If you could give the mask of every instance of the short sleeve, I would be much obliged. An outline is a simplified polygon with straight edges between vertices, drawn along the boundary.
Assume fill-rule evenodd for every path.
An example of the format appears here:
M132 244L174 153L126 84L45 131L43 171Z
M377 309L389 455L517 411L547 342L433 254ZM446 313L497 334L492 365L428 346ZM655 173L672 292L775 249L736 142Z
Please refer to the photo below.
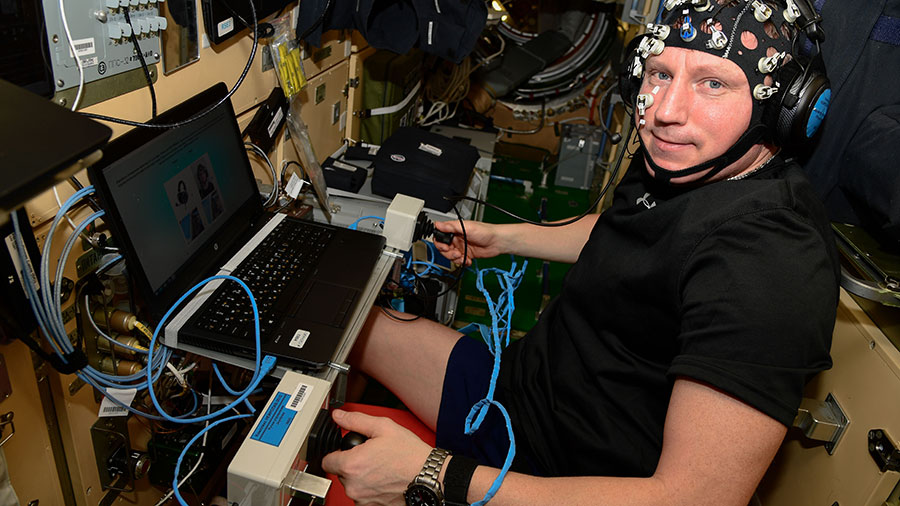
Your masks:
M667 373L671 376L686 376L704 382L733 396L788 426L795 417L806 381L814 374L831 366L829 353L838 297L838 283L825 241L817 229L792 210L780 208L751 212L725 221L699 240L683 266L680 277L680 306L682 326L678 338L678 352Z

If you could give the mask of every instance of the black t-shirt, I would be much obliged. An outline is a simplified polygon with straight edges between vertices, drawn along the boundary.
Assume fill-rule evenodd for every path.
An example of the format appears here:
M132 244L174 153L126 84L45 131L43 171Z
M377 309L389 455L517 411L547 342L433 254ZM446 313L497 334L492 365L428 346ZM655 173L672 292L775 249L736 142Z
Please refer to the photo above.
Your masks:
M644 477L652 475L658 462L667 407L675 377L684 376L705 382L739 399L788 426L792 423L807 379L831 365L829 353L838 297L838 264L829 224L822 206L799 167L778 158L746 179L721 181L687 189L659 185L647 176L639 155L617 189L613 205L598 220L575 265L569 270L559 296L549 305L531 332L504 351L499 382L505 404L512 416L518 441L546 474L554 476L595 475Z

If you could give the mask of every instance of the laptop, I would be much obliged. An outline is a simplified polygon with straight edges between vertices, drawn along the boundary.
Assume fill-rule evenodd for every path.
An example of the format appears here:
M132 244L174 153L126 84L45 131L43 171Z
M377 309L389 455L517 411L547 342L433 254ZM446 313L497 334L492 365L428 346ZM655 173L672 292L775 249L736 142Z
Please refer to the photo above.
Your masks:
M262 353L276 356L280 365L303 370L319 370L331 360L385 244L381 236L265 212L230 100L225 101L200 118L170 129L137 128L112 141L104 151L104 158L89 169L89 177L96 187L116 244L121 249L144 306L156 323L180 297L209 275L229 273L245 281L254 293L260 314ZM217 279L196 290L165 323L162 341L175 349L182 345L240 357L254 357L255 337L250 300L237 282ZM218 103L227 94L227 87L220 83L158 116L157 124L173 124L190 118Z

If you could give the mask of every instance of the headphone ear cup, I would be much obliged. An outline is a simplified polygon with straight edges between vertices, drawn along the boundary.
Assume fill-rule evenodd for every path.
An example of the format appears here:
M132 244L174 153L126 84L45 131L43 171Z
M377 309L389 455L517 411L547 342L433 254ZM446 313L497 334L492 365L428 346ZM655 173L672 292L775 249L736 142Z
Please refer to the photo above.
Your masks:
M830 100L830 83L823 72L812 68L805 75L801 66L795 60L784 65L778 76L778 81L783 83L784 92L780 94L777 103L777 110L770 114L770 126L774 131L776 143L785 148L803 148L814 140L826 113Z
M630 108L634 107L635 98L639 92L642 81L642 77L635 77L632 72L632 64L638 55L637 49L641 41L646 35L638 35L631 40L627 45L624 51L625 57L621 64L618 76L618 81L619 93L625 105Z

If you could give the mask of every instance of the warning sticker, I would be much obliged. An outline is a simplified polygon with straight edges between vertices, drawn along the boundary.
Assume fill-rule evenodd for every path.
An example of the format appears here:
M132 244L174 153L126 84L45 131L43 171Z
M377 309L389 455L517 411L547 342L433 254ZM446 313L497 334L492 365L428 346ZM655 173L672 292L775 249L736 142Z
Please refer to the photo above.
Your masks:
M291 397L288 393L278 392L269 407L262 416L256 428L250 438L276 447L280 445L290 426L297 412L287 408L287 404Z

